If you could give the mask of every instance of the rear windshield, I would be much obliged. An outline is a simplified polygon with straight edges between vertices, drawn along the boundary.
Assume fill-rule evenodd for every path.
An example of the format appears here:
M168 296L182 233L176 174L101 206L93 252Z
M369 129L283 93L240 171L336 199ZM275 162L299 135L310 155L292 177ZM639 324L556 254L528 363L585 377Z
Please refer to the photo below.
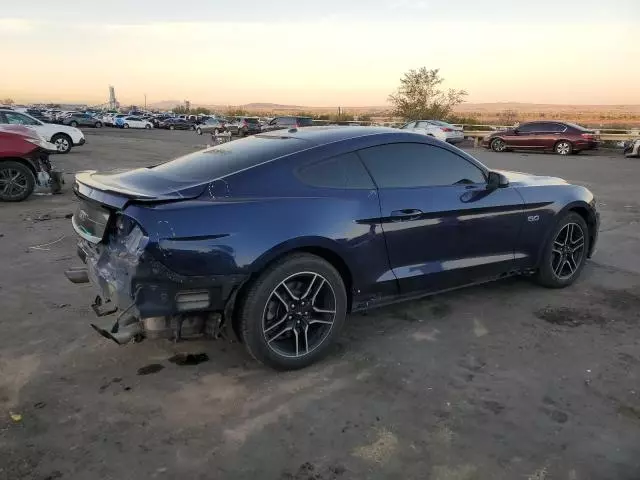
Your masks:
M244 120L248 123L252 124L256 124L260 122L259 121L258 118L249 117L245 117Z
M298 116L297 121L298 126L302 127L311 126L313 125L313 119L308 117L299 117Z
M587 132L591 132L591 130L577 124L571 123L564 123L567 125L571 127L580 131Z
M267 161L302 150L311 145L303 140L292 138L266 137L250 137L245 139L227 143L187 155L151 168L155 173L177 181L193 182L200 181L205 182L216 179L247 168L255 166Z

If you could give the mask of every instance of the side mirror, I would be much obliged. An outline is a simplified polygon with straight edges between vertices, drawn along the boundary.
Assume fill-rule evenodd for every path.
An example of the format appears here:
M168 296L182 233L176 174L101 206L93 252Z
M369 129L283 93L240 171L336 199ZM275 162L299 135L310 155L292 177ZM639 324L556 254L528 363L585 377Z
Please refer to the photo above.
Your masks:
M509 181L506 176L498 172L490 171L488 177L487 188L490 189L504 188L509 185Z

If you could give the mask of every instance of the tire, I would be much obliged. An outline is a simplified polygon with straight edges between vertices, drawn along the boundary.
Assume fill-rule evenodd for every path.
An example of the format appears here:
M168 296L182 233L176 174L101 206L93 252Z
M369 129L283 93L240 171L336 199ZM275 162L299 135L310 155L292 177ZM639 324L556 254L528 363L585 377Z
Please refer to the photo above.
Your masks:
M538 271L534 278L537 283L548 288L563 288L572 284L579 276L585 264L589 247L589 230L584 218L575 212L569 212L562 217L553 230L544 248ZM571 237L567 244L566 230L570 231ZM579 243L580 233L582 238L582 244ZM579 259L576 259L576 253L579 253ZM574 271L569 275L570 268ZM573 249L573 253L567 252Z
M102 122L96 122L94 126L96 128L101 128L103 126Z
M145 129L151 129L152 127L150 124L146 124L145 127Z
M24 200L30 196L35 187L35 177L32 171L22 163L14 161L0 161L0 201L17 202Z
M199 126L196 131L196 132L198 135L202 135L203 133L201 128Z
M499 153L506 151L506 143L500 138L496 138L491 141L490 146L492 151Z
M72 127L76 128L78 125L79 124L75 121L71 121L69 125Z
M57 148L58 153L62 154L66 154L70 152L73 145L72 139L68 135L60 133L55 135L51 138L51 143L55 144Z
M559 155L569 155L571 154L573 150L573 146L570 141L562 140L557 142L554 146L554 152Z
M193 130L197 129L196 128L195 124L194 126L193 124L190 129Z
M219 129L215 128L213 132L214 135L218 135L220 133Z
M334 267L323 259L314 255L300 253L286 256L269 267L250 285L240 304L237 318L240 335L247 350L258 361L276 370L294 370L306 367L319 360L329 353L345 322L347 310L347 297L344 282ZM299 298L295 300L287 292L283 283ZM312 337L303 336L305 332Z
M129 129L130 127L126 122L123 126L124 129Z
M175 126L171 125L169 126L169 130L175 130Z

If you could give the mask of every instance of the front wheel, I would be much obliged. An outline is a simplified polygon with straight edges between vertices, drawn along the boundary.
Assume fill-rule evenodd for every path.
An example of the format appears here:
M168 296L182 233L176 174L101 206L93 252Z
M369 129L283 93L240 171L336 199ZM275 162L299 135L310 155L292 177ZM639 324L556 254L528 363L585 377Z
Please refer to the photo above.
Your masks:
M75 121L73 121L68 124L72 127L74 127L74 128L78 126L78 123Z
M151 129L152 127L150 124L146 124L145 127L145 129Z
M71 139L68 135L64 134L56 134L51 138L51 142L55 145L58 153L65 154L70 152L72 147L73 143Z
M175 130L175 127L172 125L170 125L169 128L169 130Z
M95 123L94 127L97 128L101 128L103 126L102 122L99 121Z
M543 252L540 266L535 278L538 283L549 288L563 288L573 283L580 275L586 261L589 245L589 235L588 227L584 219L578 214L574 212L568 212L558 223L554 229Z
M199 126L196 131L196 132L198 135L202 135L203 133L201 128Z
M275 369L282 370L293 370L303 368L319 360L329 352L345 321L347 309L347 299L345 285L340 275L333 266L320 257L308 254L293 254L282 259L263 272L250 286L241 304L238 317L240 334L249 353L257 360Z
M498 138L492 140L490 145L492 150L499 153L504 152L506 149L506 144L502 139Z
M129 124L125 123L123 126L124 129L128 129L130 128Z
M572 153L573 147L571 143L567 141L561 141L557 142L554 148L555 153L561 155L569 155Z
M23 164L15 161L2 161L0 164L0 200L4 201L15 202L24 200L30 196L35 187L35 177L31 170Z

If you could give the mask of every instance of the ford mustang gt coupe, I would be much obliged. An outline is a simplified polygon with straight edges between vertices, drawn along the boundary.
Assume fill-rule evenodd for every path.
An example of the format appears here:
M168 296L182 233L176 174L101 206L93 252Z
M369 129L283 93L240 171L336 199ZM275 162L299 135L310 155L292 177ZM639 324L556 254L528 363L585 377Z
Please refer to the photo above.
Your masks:
M81 203L71 222L79 237L78 253L85 265L64 272L75 283L91 282L97 289L93 308L98 316L118 313L109 326L92 324L100 334L120 344L150 338L180 339L237 336L254 358L276 369L301 369L329 353L349 313L518 274L531 276L544 287L559 288L574 283L594 249L600 220L591 191L558 178L491 170L463 151L431 137L379 127L296 127L262 134L199 151L168 162L123 173L82 172L75 177L74 190Z

